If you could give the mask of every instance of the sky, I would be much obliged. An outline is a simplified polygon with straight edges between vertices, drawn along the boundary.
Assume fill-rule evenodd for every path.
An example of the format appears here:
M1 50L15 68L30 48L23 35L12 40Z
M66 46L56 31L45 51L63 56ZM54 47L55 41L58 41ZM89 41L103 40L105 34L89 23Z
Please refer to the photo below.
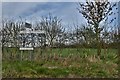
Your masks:
M76 8L78 7L78 3L74 2L3 2L2 5L2 16L4 20L4 18L13 19L20 19L20 17L23 19L27 19L25 20L31 22L38 21L40 20L42 16L48 16L49 12L50 13L54 16L56 16L61 19L62 19L62 23L64 26L73 25L74 23L77 24L83 24L85 23L85 19L82 16L78 11Z
M77 1L81 2L85 2L87 0L0 0L3 2L79 2ZM112 2L116 2L120 1L120 0L107 0ZM94 0L90 0L88 1L92 1Z
M11 19L15 19L17 20L22 18L22 19L27 21L31 23L36 21L40 21L42 16L48 16L49 12L50 13L54 16L56 16L61 19L62 19L62 23L64 27L69 27L67 26L73 27L73 24L77 24L80 25L85 24L86 21L78 11L76 8L78 7L78 2L47 2L48 1L46 0L46 2L10 2L6 1L7 2L2 2L2 18L5 19L3 18ZM70 28L68 29L72 29L74 28ZM32 1L34 0L30 0Z

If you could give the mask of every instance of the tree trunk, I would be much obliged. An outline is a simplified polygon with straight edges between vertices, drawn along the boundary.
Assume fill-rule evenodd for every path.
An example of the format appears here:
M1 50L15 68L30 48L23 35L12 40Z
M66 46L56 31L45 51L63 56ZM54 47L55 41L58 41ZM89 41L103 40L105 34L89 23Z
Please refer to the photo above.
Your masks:
M50 53L52 54L53 42L52 38L50 41Z
M101 46L98 38L97 40L97 54L99 58L101 54Z
M100 57L101 53L101 48L100 39L100 35L99 28L98 30L99 25L96 25L96 38L97 50L97 56Z
M52 49L53 45L53 39L51 39L50 42L50 46Z

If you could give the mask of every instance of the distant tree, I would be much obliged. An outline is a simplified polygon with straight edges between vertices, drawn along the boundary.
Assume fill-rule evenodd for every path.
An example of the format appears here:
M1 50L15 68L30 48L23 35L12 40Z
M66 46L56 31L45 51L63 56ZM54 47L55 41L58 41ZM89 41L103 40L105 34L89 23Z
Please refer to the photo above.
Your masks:
M45 31L46 33L46 37L49 43L49 46L52 47L54 46L54 42L57 42L55 41L58 36L59 35L64 31L64 27L63 29L61 22L61 18L60 20L57 16L52 16L52 14L50 14L46 17L42 17L41 24L41 25Z
M91 2L87 1L84 3L80 2L79 5L79 7L77 8L80 14L81 13L86 20L87 18L88 24L92 26L94 31L96 35L96 40L97 48L97 52L98 56L100 56L101 50L100 40L100 36L101 32L103 29L100 25L100 23L106 20L108 16L109 16L113 13L112 10L114 6L115 8L116 4L112 4L109 2L107 1L109 0L94 0ZM112 20L113 22L113 19Z
M59 47L64 47L65 46L66 34L64 31L62 32L57 36L56 41L57 41L56 46Z
M41 48L45 47L46 40L45 37L46 37L45 34L38 34L36 37L37 42L36 42L38 47L42 47ZM41 22L36 22L34 26L34 30L37 31L44 31L44 29L42 25L41 26Z
M74 23L74 27L75 29L73 34L75 38L75 41L76 45L80 45L78 44L82 43L81 40L82 38L81 29L79 25L75 25Z
M83 36L87 45L89 46L93 43L96 44L94 43L95 39L95 33L93 31L92 27L87 26L89 27L87 27L83 26L83 27L82 31L83 29L82 34Z
M8 46L11 47L18 47L19 43L18 42L18 36L20 29L19 23L9 20L6 21L5 19L2 24L3 28L2 26L2 45L8 47Z
M16 54L17 48L18 46L19 48L19 35L20 27L19 22L16 22L12 20L3 20L2 24L2 28L1 32L2 38L1 43L2 41L2 45L3 49L2 47L3 51L3 55L1 56L5 56L4 51L5 49L8 53L10 54L7 54L11 56L8 58L13 59ZM16 49L12 50L14 52L11 52L8 48L9 47L13 47ZM7 47L7 48L3 48L6 47Z

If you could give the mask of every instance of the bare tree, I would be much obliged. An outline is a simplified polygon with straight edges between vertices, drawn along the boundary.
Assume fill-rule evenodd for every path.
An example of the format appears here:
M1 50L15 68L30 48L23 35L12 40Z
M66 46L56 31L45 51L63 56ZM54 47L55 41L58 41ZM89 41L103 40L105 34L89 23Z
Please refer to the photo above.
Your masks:
M9 53L11 54L7 54L11 56L8 58L12 59L13 59L13 58L16 54L17 48L19 45L19 37L18 39L19 35L20 27L19 22L16 22L12 20L3 20L2 24L2 28L1 32L2 38L1 43L2 41L2 45L3 49L2 47L3 51L3 56L5 56L4 51L5 50ZM11 52L11 51L11 49L10 51L8 47L10 47L10 48L13 47L15 48L13 49L12 50L13 51L15 52Z
M92 2L86 1L86 3L79 3L79 7L77 9L79 10L79 14L80 12L86 20L87 18L88 24L92 26L94 31L96 35L97 50L98 57L99 55L100 57L101 49L100 40L100 36L101 32L103 29L100 25L100 23L104 21L104 19L105 21L107 17L113 13L112 10L115 5L116 7L116 4L112 4L109 2L107 1L109 0L96 0L98 1L94 0Z
M2 28L2 36L3 38L2 38L2 42L4 47L6 45L7 48L9 45L10 47L18 47L19 44L18 44L18 35L19 35L19 31L20 31L20 26L19 26L19 23L9 20L8 21L3 21L2 25L3 24L3 28ZM6 44L7 44L7 45Z
M49 43L49 46L52 47L54 46L54 43L56 39L58 36L59 35L63 32L64 29L63 28L61 23L61 19L59 19L59 18L55 16L55 17L50 14L49 13L48 17L42 17L41 25L44 29L46 33L46 37Z

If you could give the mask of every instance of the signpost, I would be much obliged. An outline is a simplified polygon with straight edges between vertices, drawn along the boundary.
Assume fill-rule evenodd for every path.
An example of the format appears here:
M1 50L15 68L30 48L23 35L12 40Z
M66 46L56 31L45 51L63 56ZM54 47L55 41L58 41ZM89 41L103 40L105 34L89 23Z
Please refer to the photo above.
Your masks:
M41 30L38 31L33 30L31 24L28 23L26 23L27 25L24 26L27 26L26 28L29 28L29 30L27 31L28 30L20 31L19 35L20 34L20 41L19 42L20 42L20 47L19 50L21 51L21 54L20 57L22 61L22 57L24 56L22 55L24 51L29 51L30 52L30 60L33 60L34 58L33 54L34 54L34 48L36 44L35 44L35 41L36 40L35 37L40 37L38 35L43 35L44 34L44 36L41 36L45 38L45 32ZM29 24L29 25L28 24ZM30 27L29 27L30 26ZM45 39L44 39L45 40ZM44 42L45 42L45 41ZM42 45L41 46L42 46Z

